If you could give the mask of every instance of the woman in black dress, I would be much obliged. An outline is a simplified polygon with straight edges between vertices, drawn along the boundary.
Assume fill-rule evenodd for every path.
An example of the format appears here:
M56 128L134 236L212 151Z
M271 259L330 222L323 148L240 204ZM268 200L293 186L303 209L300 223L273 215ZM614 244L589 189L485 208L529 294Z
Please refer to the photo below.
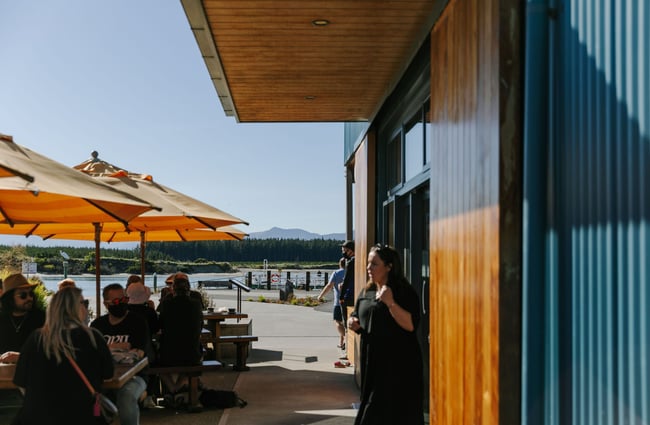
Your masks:
M404 276L398 253L392 247L377 245L370 250L367 267L369 281L357 300L354 311L348 321L348 327L361 335L361 364L361 403L354 425L400 425L423 424L423 407L422 356L415 332L420 320L419 298Z

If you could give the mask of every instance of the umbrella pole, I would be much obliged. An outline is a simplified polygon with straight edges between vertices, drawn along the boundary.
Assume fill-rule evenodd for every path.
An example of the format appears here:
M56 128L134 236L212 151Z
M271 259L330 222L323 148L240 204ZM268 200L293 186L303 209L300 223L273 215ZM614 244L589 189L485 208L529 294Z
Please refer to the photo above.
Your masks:
M95 228L95 252L96 286L96 317L100 317L101 309L101 280L100 257L100 245L101 225L98 223L93 223Z
M141 249L141 278L143 285L145 282L145 243L146 245L145 236L145 232L141 230L140 235L141 239L140 243Z

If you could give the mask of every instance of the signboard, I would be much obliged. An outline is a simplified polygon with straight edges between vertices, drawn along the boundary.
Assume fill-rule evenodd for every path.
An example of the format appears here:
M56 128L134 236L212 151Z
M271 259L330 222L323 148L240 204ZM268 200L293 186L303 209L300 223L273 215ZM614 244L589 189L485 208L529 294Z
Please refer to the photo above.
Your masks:
M271 275L271 282L274 283L278 283L280 280L280 275L276 273L275 273Z
M37 263L35 262L29 262L26 261L22 262L22 274L26 275L29 274L36 274L37 272Z

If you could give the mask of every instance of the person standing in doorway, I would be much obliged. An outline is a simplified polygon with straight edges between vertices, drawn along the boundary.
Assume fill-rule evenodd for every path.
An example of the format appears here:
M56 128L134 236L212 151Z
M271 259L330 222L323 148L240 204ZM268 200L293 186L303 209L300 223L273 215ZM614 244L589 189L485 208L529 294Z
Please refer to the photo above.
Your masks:
M420 311L418 295L404 276L400 259L396 250L386 245L376 245L369 251L367 269L369 281L358 297L355 307L347 323L349 328L360 335L361 402L354 425L394 424L422 425L424 421L423 406L423 360L416 333L420 320ZM400 365L394 365L397 358Z
M354 307L354 298L355 284L354 280L355 266L355 246L354 241L348 240L341 245L342 256L346 259L345 271L343 281L340 287L340 302L342 313L343 323L346 323L347 319L347 307Z

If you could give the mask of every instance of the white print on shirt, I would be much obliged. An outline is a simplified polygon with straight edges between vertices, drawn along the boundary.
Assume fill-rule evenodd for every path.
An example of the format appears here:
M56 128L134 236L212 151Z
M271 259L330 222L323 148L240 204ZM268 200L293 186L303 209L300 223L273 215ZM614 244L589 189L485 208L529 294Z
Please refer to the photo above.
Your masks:
M129 343L129 336L128 334L126 335L104 335L105 340L106 338L107 345L111 346L113 344L125 343Z

